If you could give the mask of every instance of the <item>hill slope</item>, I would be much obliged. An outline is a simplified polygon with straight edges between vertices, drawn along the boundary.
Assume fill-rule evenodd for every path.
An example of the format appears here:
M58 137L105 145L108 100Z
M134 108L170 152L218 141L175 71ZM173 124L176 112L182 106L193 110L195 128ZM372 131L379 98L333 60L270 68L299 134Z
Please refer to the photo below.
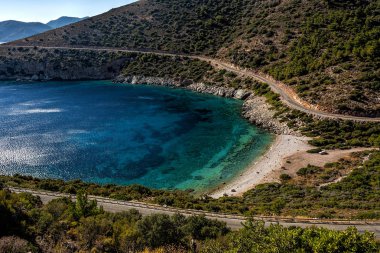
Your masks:
M222 58L243 66L265 72L293 87L303 98L325 110L337 113L380 116L380 68L380 23L379 16L380 0L358 0L349 2L338 0L259 0L254 2L249 0L229 0L213 1L195 0L190 2L186 0L143 0L136 3L112 10L106 13L66 27L13 43L15 45L119 47L210 55Z

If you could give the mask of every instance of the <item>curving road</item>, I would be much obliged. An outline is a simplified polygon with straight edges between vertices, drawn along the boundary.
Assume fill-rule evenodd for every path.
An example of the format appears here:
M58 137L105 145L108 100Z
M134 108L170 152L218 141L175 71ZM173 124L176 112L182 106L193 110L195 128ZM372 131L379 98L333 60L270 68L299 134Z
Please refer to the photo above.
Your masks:
M49 49L62 49L96 51L117 52L138 53L153 54L167 56L172 56L187 57L208 62L215 67L236 73L238 75L250 77L261 82L267 83L275 93L279 94L283 102L291 108L322 118L347 120L363 122L380 122L380 118L362 117L330 113L318 109L318 107L310 104L299 97L294 91L286 85L273 79L269 76L261 73L257 73L248 69L244 69L218 59L202 56L189 55L165 52L154 51L136 50L126 49L104 48L82 47L36 47L36 48ZM1 47L12 47L31 48L35 48L34 46L1 45Z
M246 217L238 215L232 215L208 212L196 210L188 210L138 202L128 201L122 201L96 196L89 196L89 199L96 200L99 206L102 206L105 211L116 213L133 209L137 210L143 215L147 215L161 213L172 215L178 213L186 216L199 215L204 215L208 218L226 222L227 226L234 230L239 229L243 227L242 223L246 221ZM301 227L303 228L313 226L322 227L334 230L344 230L351 226L355 226L358 230L358 231L363 233L366 231L373 232L378 239L380 239L380 221L373 222L341 220L330 220L308 219L271 217L263 216L255 216L254 219L264 221L266 226L273 224L279 224L286 227L295 226ZM47 203L54 199L65 197L75 199L75 195L44 191L10 187L9 190L16 193L28 193L40 197L43 203Z

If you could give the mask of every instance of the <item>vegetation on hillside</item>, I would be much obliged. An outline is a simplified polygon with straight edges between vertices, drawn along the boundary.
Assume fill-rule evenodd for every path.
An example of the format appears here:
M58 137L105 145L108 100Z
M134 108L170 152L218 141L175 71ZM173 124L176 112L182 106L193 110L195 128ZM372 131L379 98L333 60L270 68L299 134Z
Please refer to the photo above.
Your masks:
M327 164L324 168L300 169L299 177L285 180L281 183L272 183L260 185L245 193L243 197L223 197L219 199L214 199L206 196L196 197L189 191L177 191L157 190L135 185L130 186L100 185L82 182L78 180L66 182L62 180L40 179L19 175L11 176L0 176L5 185L47 190L75 194L83 190L90 194L122 200L134 200L145 201L169 206L218 212L252 215L259 215L308 216L313 217L336 218L380 219L380 190L379 186L380 164L380 151L374 151L362 165L363 158L367 156L368 152L357 154L352 160L344 160L331 164ZM331 183L343 175L347 176L337 183ZM319 185L330 183L322 187Z
M213 70L212 66L206 62L198 60L188 58L184 57L178 57L162 56L150 54L144 54L142 55L136 55L136 58L132 61L129 62L123 67L122 74L128 76L160 77L170 80L176 80L190 84L190 83L203 81L205 76L207 72Z
M57 199L43 206L39 198L26 193L18 194L12 193L6 190L0 190L1 229L0 234L0 251L10 253L43 252L164 252L173 253L194 251L208 253L216 252L316 252L376 252L380 249L372 233L361 234L354 228L350 228L345 231L335 231L319 228L285 228L279 225L275 225L265 228L263 223L250 221L245 224L244 228L236 232L230 232L224 223L214 220L209 220L201 216L186 217L178 214L172 216L157 214L143 217L136 210L114 214L108 213L97 207L96 202L88 200L83 192L77 193L77 201L73 202L67 198Z
M187 218L181 215L171 216L160 214L143 217L136 210L115 214L107 213L97 206L96 201L89 201L83 192L77 193L77 201L73 202L66 198L54 200L44 206L39 199L29 194L15 194L0 189L1 226L0 236L17 236L29 241L24 250L7 251L4 239L0 238L0 252L7 252L49 252L140 252L147 248L156 248L161 246L176 245L179 249L188 247L191 238L201 241L222 236L229 232L224 223L207 219L200 216ZM371 237L366 234L367 239Z
M100 16L94 17L76 24L13 43L15 45L26 45L115 47L211 55L227 59L240 65L266 72L294 87L299 94L311 103L317 104L330 111L360 115L380 116L378 99L379 87L380 32L378 19L380 2L376 0L367 0L343 2L338 0L292 0L288 1L270 0L251 1L247 0L212 1L160 0L146 0L112 10Z
M285 52L285 58L266 68L269 73L276 78L282 80L295 87L302 96L315 103L319 103L324 100L325 106L333 107L334 96L338 96L337 91L343 91L347 96L339 98L339 103L335 109L343 113L353 111L359 115L379 115L380 108L375 94L380 94L380 74L379 70L380 58L380 22L379 17L380 1L371 1L367 4L363 1L348 8L342 5L337 7L330 0L329 7L325 12L317 13L306 19L301 28L301 34L299 38L291 43L289 50ZM371 106L372 102L378 105ZM325 101L329 99L333 101Z
M130 53L124 52L111 52L103 51L55 49L27 48L18 47L14 48L0 48L0 79L31 79L36 75L38 80L62 79L65 80L88 79L112 79L121 74L132 76L160 77L177 80L183 82L191 83L202 80L206 73L212 70L211 65L206 62L185 57L160 56L151 54Z
M237 0L206 1L198 0L191 1L183 0L144 0L119 8L114 9L102 15L90 18L77 24L17 42L17 44L50 45L92 46L149 49L173 52L215 54L222 44L233 41L234 28L240 21L247 1Z
M380 75L379 69L380 59L380 44L378 39L380 35L378 12L380 2L376 0L349 2L343 2L337 0L315 1L262 1L259 12L254 9L247 9L246 24L241 27L242 34L236 39L234 44L226 49L222 49L220 55L230 59L237 64L256 69L258 68L293 87L302 97L314 104L319 104L325 109L336 112L360 115L379 115L379 105L377 98L379 93Z
M297 177L281 183L272 183L259 186L252 190L247 192L244 196L245 203L250 204L259 203L250 211L254 213L267 213L288 214L306 216L312 216L322 218L345 217L364 219L380 219L380 206L378 203L380 199L379 179L380 171L380 152L376 152L371 156L370 160L361 165L357 161L347 161L343 160L336 163L327 164L322 168L310 165L305 168L301 168L297 173ZM345 177L341 176L352 170L352 172ZM341 179L341 181L334 183L335 179Z
M299 131L303 134L309 137L314 137L309 143L318 147L331 149L338 148L363 147L380 147L380 124L373 122L359 122L340 120L322 119L314 118L310 115L290 108L283 104L278 94L274 93L267 84L258 82L249 78L240 78L229 72L218 73L222 76L222 84L228 87L241 88L253 91L256 95L265 97L267 102L276 112L275 116L281 120L287 122L288 126L293 129ZM207 76L211 84L218 84L218 75L209 75L209 72Z

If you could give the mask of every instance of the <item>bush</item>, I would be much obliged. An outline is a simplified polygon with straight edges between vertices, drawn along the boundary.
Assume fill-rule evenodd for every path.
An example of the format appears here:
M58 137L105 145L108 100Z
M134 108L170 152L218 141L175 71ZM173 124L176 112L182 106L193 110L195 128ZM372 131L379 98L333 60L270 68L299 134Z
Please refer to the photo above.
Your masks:
M307 153L315 154L320 152L323 150L320 148L316 148L314 149L308 150Z
M14 236L9 236L11 237L4 237L0 238L0 252L9 253L21 253L34 252L38 252L38 250L34 247L27 241L18 237Z
M300 169L296 172L297 175L302 176L306 176L308 175L317 173L322 170L320 167L314 166L309 164L308 166Z
M290 175L286 174L281 174L280 177L281 181L287 181L291 179L292 177Z

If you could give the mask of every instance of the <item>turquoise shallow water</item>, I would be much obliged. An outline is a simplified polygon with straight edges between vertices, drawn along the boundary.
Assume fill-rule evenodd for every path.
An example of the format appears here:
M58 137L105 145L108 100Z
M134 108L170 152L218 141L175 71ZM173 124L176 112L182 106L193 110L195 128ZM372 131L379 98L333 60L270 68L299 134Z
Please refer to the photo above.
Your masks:
M194 189L199 192L205 191L233 178L256 157L262 154L272 141L271 135L251 125L240 117L241 101L227 99L180 90L148 86L117 85L106 81L80 82L13 83L0 81L0 173L9 175L16 173L44 178L79 179L90 182L127 185L136 183L155 188L172 189Z

